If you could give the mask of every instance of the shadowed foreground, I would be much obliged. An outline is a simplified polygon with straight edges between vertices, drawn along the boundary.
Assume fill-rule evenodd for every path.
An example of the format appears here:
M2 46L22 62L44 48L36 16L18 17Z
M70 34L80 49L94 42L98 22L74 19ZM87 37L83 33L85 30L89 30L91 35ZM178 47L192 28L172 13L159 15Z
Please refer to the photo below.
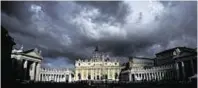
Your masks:
M161 82L139 83L107 83L109 84L105 83L93 83L91 84L86 82L70 83L52 83L48 82L47 84L47 82L43 83L45 82L41 82L33 83L34 82L26 83L21 83L17 82L19 83L10 84L9 87L10 88L17 88L15 87L20 88L196 88L196 83L179 82L168 82L170 83L164 82L163 83Z

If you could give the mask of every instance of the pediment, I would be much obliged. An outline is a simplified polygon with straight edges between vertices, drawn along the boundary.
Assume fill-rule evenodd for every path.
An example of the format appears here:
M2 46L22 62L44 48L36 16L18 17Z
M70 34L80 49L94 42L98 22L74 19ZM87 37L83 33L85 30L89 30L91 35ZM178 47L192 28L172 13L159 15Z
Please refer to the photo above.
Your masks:
M34 57L42 59L42 56L38 53L34 51L32 51L24 54L27 56Z

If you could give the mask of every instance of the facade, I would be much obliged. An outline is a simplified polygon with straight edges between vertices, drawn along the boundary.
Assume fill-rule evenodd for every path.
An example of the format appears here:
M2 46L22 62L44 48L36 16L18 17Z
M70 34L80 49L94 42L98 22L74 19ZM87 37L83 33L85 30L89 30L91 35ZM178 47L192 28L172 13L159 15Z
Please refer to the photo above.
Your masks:
M23 46L19 49L13 49L12 52L11 56L13 64L13 70L15 74L15 79L19 80L34 81L40 81L45 82L49 81L60 82L71 82L72 80L72 71L71 71L67 69L59 69L45 68L41 68L41 62L43 59L43 57L41 55L41 50L40 52L37 48L28 50L26 51L23 50Z
M23 45L21 48L17 50L17 49L12 50L12 54L11 56L13 64L13 66L15 74L16 79L22 80L26 80L37 81L39 80L39 73L41 62L43 59L43 57L41 55L41 51L37 51L39 50L37 48L28 50L27 51L23 51Z
M37 48L25 51L24 52L23 47L19 48L21 49L13 49L12 52L11 56L12 60L12 65L15 70L13 72L15 75L16 79L25 80L37 81L48 82L62 82L87 81L116 81L135 82L150 81L154 81L173 80L186 81L195 76L196 76L197 72L197 54L196 49L192 49L184 47L177 47L172 49L166 50L156 54L156 58L154 59L147 58L141 57L129 57L129 61L122 66L120 64L116 59L112 58L110 58L107 54L100 52L99 51L97 46L94 52L93 51L93 56L90 58L85 60L79 59L75 61L75 70L74 72L69 69L65 69L41 68L40 64L43 59L41 55L41 50L40 52Z
M98 51L98 47L97 46L94 52L92 57L88 60L80 60L80 59L76 61L75 62L75 81L89 80L102 81L118 81L119 79L119 74L121 69L120 64L118 61L114 60L110 60L109 56L104 54L105 53L102 53Z
M45 68L41 68L40 71L40 77L39 81L43 81L47 82L45 81L60 82L72 82L73 80L73 72L71 70L67 69L59 69Z
M135 82L150 81L155 81L170 80L174 80L175 76L174 76L175 74L174 65L166 65L162 66L154 67L155 66L148 68L147 67L145 68L146 67L133 68L125 70L124 69L121 73L120 81Z
M131 60L130 58L129 61L126 65L124 69L123 68L120 74L120 80L123 81L135 82L140 81L152 81L171 80L176 80L185 81L189 80L190 77L196 75L197 73L197 54L196 49L194 49L183 47L177 47L167 50L166 50L156 54L156 56L155 60L150 61L150 65L148 64L146 64L145 62L149 63L148 62L149 59L142 59L141 61L139 57L139 62L135 61L135 59ZM138 66L137 63L144 63L144 65L139 64Z

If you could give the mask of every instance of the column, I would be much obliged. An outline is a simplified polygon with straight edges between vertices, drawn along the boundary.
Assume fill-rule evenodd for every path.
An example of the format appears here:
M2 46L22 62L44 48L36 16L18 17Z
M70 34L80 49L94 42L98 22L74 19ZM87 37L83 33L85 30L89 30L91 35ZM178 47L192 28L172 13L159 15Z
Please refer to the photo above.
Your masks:
M42 80L42 74L40 74L40 78L41 77L39 80L40 82Z
M195 74L193 62L193 59L190 60L190 61L192 72L193 76Z
M91 67L90 69L91 73L90 71L91 79L92 81L93 79L93 69Z
M167 79L166 72L163 72L164 79L166 80Z
M179 71L179 67L178 62L175 63L176 71L176 76L177 74L176 78L178 81L179 77L179 74L180 76Z
M108 71L108 80L110 77L110 70L109 72L110 69L108 67L107 71L108 69L107 73Z
M140 82L142 79L142 73L139 74L140 78Z
M26 80L27 73L27 69L28 61L26 59L24 63L23 63L24 75L24 79Z
M46 78L45 76L46 81L48 81L48 74L46 74Z
M161 70L160 75L160 79L163 80L164 76L163 78L162 72Z
M139 77L137 72L136 75L136 82L138 78Z
M167 81L168 78L168 75L167 74L168 72L165 72L164 75Z
M48 74L48 81L50 81L50 74Z
M43 76L42 80L45 81L46 81L46 74L43 74Z
M35 81L36 72L35 74L36 70L36 66L35 68L36 63L34 61L31 66L32 66L32 71L31 69L32 75L31 76L31 80L34 80Z
M151 73L149 73L149 79L151 82L152 77Z
M145 74L143 72L142 77L143 82L145 79Z
M150 80L154 79L152 77L152 73L150 73Z
M145 80L147 81L148 80L147 77L147 73L145 73Z
M149 74L148 72L147 75L147 80L150 81Z
M53 79L55 82L55 74L53 74Z
M147 75L148 81L150 81L150 77L148 72Z
M144 80L144 73L142 73L142 80Z
M57 82L60 82L60 75L58 73L57 78Z
M156 81L158 81L158 72L156 70L155 75Z
M45 74L45 81L48 81L48 74Z
M89 70L88 67L86 70L87 70L86 77L88 81Z
M45 81L49 81L47 80L48 74L45 74Z
M41 74L42 76L41 80L42 79L41 81L45 81L45 74Z
M129 73L129 81L133 81L131 79L131 75L132 75L129 71L128 75Z
M185 79L185 73L184 62L182 60L181 65L182 63L182 68L183 80Z
M158 72L158 79L161 80L160 72Z
M75 70L74 78L76 82L78 79L78 75L77 77L78 73L77 68Z
M57 74L55 74L55 82L57 82Z
M69 77L68 81L71 82L72 80L71 73L69 73Z
M60 75L56 74L56 81L59 82L59 76Z
M36 76L36 80L37 82L40 78L39 73L40 75L40 63L37 63L36 68L36 74L35 78Z
M58 77L58 81L59 83L61 79L61 75L59 73Z

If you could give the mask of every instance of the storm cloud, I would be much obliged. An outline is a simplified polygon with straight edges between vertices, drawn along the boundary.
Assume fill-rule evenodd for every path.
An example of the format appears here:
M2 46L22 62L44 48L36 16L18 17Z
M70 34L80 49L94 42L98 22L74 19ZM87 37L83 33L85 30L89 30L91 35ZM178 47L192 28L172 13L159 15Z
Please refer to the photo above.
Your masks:
M35 2L30 1L26 2L8 2L2 1L1 20L1 25L5 27L18 45L16 46L24 45L24 49L38 48L42 50L42 54L44 58L43 66L58 67L63 67L65 66L72 67L75 60L79 58L86 58L91 55L93 50L96 45L99 45L101 51L106 52L113 56L127 57L128 56L135 56L154 57L157 52L171 48L179 46L184 46L194 48L196 48L197 38L197 6L196 2L192 1L187 2L171 1L160 2L156 1L151 2L141 1L142 2L134 1L122 1L104 2L100 1L96 2L82 2L61 1L57 2L53 1L43 2L39 1Z

